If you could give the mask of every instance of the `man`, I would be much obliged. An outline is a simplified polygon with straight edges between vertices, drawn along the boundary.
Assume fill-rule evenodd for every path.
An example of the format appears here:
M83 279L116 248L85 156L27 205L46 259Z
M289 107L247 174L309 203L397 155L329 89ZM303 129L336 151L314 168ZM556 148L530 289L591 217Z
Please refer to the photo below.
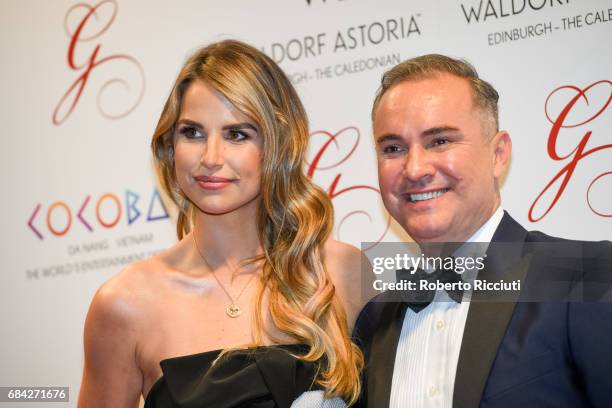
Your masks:
M509 165L512 145L509 134L498 129L498 94L490 84L480 79L473 67L465 62L438 55L426 55L403 62L385 74L372 110L373 127L378 159L379 183L384 204L391 215L422 248L433 242L486 242L488 247L484 270L478 272L478 277L507 276L526 281L542 274L557 277L561 292L570 297L583 275L593 271L608 280L612 244L566 241L525 230L500 208L500 182ZM612 303L546 301L522 302L517 295L502 302L477 302L479 294L473 293L472 301L450 301L444 291L435 294L437 300L419 309L405 302L386 302L380 295L363 308L356 325L355 336L363 348L366 361L361 405L365 407L569 407L610 406L612 387ZM558 275L554 259L574 259ZM563 258L567 248L582 256Z

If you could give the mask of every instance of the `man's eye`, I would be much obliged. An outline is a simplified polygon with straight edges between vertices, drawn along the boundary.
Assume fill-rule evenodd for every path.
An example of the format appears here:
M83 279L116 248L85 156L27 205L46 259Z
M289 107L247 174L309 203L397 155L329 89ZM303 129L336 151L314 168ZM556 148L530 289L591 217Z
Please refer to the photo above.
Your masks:
M203 137L201 131L194 127L190 126L184 126L180 128L179 129L179 134L180 134L190 139L194 139Z
M385 154L391 154L403 152L404 148L398 145L387 145L389 146L385 146L382 148L382 152Z
M436 146L440 146L445 145L449 143L449 140L446 138L437 138L432 141L431 145L435 147Z
M248 135L247 134L241 131L237 130L230 130L228 133L228 139L235 142L245 141L248 137Z

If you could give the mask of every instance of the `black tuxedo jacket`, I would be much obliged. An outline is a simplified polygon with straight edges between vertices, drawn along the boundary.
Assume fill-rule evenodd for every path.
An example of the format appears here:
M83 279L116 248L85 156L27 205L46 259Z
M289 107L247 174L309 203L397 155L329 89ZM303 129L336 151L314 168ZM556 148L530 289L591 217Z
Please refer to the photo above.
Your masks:
M585 281L597 281L596 293L589 293L589 302L548 301L526 302L516 298L500 302L478 302L476 293L470 306L462 341L453 396L453 408L487 407L555 407L612 407L612 303L608 292L606 301L601 301L602 287L610 288L612 246L611 242L588 242L569 241L526 230L505 213L489 247L485 267L479 274L479 279L503 274L504 279L525 279L543 274L562 275L563 279L558 279L557 291L567 291L566 296ZM402 325L407 308L403 303L381 302L376 298L368 303L360 313L353 336L364 352L363 392L359 407L388 408L397 346ZM557 265L551 259L560 259L543 250L533 253L527 266L522 261L525 257L520 245L507 246L501 251L496 251L495 242L529 243L538 242L580 245L583 256L579 259L580 265Z

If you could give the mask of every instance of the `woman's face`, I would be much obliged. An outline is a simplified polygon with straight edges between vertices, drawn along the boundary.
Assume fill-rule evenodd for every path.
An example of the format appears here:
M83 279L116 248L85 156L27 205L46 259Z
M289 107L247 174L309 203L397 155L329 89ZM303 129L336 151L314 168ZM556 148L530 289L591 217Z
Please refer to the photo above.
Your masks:
M188 87L183 100L174 138L174 154L176 177L183 192L202 212L210 214L224 214L238 210L254 211L257 207L257 198L260 192L261 161L263 144L263 138L254 122L235 108L228 100L205 82L200 80L195 80Z

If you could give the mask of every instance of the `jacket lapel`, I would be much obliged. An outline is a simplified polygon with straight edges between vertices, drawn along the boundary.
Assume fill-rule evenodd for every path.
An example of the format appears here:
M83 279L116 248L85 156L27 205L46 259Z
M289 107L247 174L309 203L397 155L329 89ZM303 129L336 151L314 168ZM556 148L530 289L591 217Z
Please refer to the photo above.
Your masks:
M380 319L379 324L373 337L370 353L368 360L372 363L367 369L367 395L368 407L374 407L378 408L383 407L387 408L389 404L396 353L402 326L407 307L404 303L393 302L389 302L384 304L383 310L379 317Z
M453 400L453 407L470 408L479 406L491 368L515 307L518 293L511 297L506 302L485 301L485 297L478 292L474 292L470 306L464 331L454 387ZM504 280L524 279L527 272L529 258L521 259L522 247L528 232L505 212L501 222L494 235L487 251L487 258L484 269L478 274L478 279L497 280L503 275Z

